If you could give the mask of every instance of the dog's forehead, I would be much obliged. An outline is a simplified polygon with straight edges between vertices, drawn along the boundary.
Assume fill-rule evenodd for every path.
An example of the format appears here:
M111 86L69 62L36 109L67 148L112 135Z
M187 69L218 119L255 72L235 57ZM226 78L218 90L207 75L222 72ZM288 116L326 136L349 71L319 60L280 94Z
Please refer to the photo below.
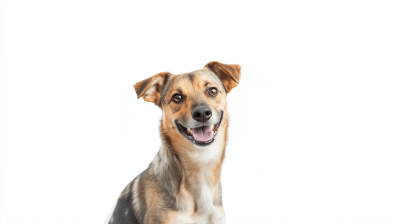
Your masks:
M191 84L194 86L199 84L202 85L207 82L211 82L217 85L219 85L223 86L222 82L221 81L213 72L208 69L204 68L205 69L197 70L192 72L175 75L170 75L163 89L162 98L170 92L179 88L181 89L185 87L185 85Z
M200 69L202 70L199 70L187 73L180 74L175 76L173 81L172 79L171 81L172 83L177 85L185 83L190 83L195 84L204 82L209 81L219 81L219 79L214 73L210 71L205 69Z

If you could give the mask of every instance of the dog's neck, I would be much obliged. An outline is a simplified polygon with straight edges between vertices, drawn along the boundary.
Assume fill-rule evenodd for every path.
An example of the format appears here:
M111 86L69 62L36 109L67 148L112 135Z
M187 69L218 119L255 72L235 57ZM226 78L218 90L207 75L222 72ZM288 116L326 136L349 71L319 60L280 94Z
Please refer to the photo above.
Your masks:
M162 145L158 154L152 163L154 174L157 178L164 186L166 191L171 197L176 198L178 206L183 207L187 207L184 202L187 198L191 198L194 202L194 210L201 209L207 209L211 206L220 203L221 197L220 182L221 168L224 158L227 135L227 122L222 124L213 144L207 147L200 148L190 144L173 143L166 134L161 131ZM184 138L182 141L186 141Z

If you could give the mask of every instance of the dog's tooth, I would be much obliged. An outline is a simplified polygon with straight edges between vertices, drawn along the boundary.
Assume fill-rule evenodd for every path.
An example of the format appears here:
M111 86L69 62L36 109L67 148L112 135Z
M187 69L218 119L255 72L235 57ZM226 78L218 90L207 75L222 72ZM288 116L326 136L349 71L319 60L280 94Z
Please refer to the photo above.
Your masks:
M193 132L191 128L188 128L187 131L188 134L193 135Z

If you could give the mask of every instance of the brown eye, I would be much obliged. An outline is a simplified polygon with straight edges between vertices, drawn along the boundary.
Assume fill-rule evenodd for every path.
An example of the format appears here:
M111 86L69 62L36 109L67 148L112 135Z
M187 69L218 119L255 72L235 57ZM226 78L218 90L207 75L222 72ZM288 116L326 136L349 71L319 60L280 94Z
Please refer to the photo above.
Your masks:
M219 93L218 92L217 88L213 87L208 90L208 94L211 96L215 96Z
M183 97L182 95L177 93L178 94L174 94L172 98L175 103L180 103L178 102L182 101Z

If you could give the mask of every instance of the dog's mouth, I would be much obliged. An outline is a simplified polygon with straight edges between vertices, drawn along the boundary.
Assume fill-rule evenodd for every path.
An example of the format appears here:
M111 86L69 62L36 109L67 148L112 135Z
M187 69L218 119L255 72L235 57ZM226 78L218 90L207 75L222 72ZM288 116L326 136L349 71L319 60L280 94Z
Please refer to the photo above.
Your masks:
M177 126L180 133L186 138L194 144L198 146L207 146L212 144L217 134L218 129L220 126L223 116L223 112L222 112L220 117L220 121L216 124L209 125L205 125L198 127L192 128L186 127L180 124L176 121L175 120L176 126Z

